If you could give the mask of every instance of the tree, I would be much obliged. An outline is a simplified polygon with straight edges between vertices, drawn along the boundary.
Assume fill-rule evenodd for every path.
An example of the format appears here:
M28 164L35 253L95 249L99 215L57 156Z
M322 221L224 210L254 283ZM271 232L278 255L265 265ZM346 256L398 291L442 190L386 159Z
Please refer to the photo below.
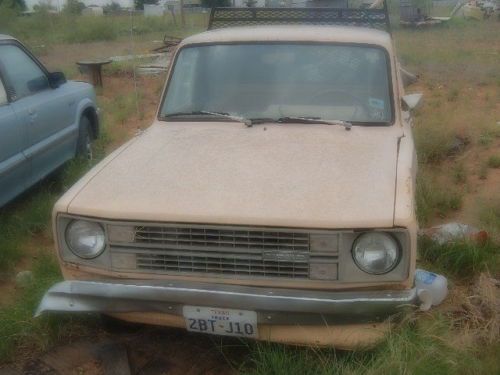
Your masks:
M77 0L67 0L67 2L63 9L64 13L74 15L80 15L85 7L85 4Z
M0 6L22 11L26 9L26 5L24 0L0 0Z
M109 14L111 14L119 12L121 9L121 7L119 3L113 1L112 3L103 7L103 9L104 13Z
M143 10L144 8L144 4L148 4L157 5L159 1L160 0L134 0L135 8L138 10Z

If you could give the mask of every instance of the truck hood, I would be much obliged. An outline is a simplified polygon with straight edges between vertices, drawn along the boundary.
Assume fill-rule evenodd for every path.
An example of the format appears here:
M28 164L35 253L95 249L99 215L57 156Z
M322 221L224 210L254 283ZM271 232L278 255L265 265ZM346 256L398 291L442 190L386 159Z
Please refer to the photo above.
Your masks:
M243 124L228 122L183 123L157 122L109 161L105 163L75 192L67 208L68 213L111 219L276 226L283 227L348 228L389 227L393 226L398 142L403 130L399 126L381 127L355 127L347 132L343 127L311 124L267 124L246 128Z

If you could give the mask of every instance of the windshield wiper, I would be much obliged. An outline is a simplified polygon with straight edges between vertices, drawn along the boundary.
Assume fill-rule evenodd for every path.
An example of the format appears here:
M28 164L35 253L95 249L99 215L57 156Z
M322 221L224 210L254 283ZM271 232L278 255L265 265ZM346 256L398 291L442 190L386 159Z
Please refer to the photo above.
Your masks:
M247 119L243 117L229 114L225 112L209 111L199 110L201 111L181 112L176 112L164 115L163 118L177 117L188 116L207 115L216 117L220 117L243 123L247 126L252 126L253 123L251 119Z
M286 116L278 119L277 122L280 123L298 123L315 124L336 125L343 126L347 130L351 130L352 126L351 122L340 120L325 120L320 118L310 117L302 117Z

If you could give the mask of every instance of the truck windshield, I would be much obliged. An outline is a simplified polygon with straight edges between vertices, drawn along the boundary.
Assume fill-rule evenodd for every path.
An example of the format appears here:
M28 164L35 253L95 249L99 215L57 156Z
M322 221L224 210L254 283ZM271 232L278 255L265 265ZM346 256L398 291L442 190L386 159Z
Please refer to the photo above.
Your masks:
M322 44L273 44L231 44L185 47L179 52L160 114L160 118L187 117L191 114L199 118L203 112L214 112L251 119L274 119L286 117L301 117L348 121L354 124L388 124L392 122L392 105L386 53L381 48L365 46ZM213 121L215 117L205 117L205 121Z

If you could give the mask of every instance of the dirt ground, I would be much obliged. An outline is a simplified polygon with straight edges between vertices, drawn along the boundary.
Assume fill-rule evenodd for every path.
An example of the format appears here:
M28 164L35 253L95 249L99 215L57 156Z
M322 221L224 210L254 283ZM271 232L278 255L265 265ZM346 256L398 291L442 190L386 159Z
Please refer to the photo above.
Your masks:
M6 367L0 368L0 375L107 375L111 374L122 375L134 374L139 375L196 375L200 374L213 375L222 375L237 374L236 368L231 365L226 356L230 356L233 361L243 362L246 351L246 346L244 342L236 339L221 338L187 333L182 330L156 327L134 326L113 326L114 333L102 330L94 331L94 337L88 337L56 347L46 353Z

